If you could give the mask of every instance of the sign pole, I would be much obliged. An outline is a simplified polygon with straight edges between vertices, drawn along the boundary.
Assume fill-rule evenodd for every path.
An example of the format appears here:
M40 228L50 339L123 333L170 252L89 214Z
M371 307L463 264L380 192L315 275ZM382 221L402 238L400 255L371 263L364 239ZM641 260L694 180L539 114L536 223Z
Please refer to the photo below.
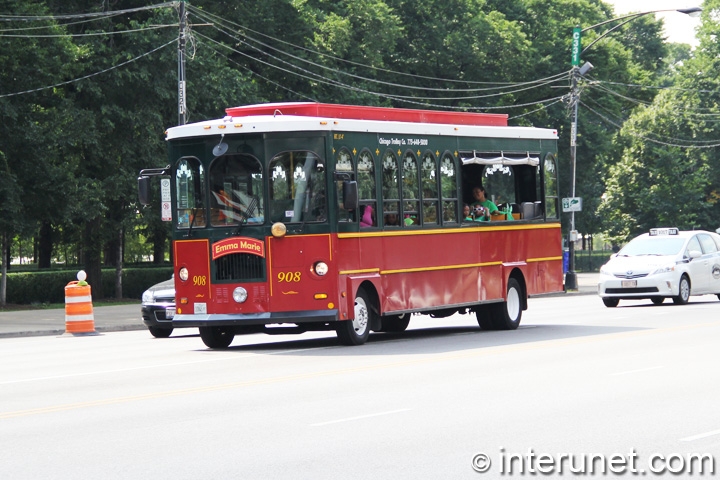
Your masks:
M571 194L572 198L576 196L576 156L577 134L578 110L579 97L578 84L578 73L580 61L581 47L581 28L577 26L573 29L572 50L572 60L571 99L573 111L570 136L571 136L570 152L571 158L571 172L572 179ZM569 260L568 271L565 277L565 290L577 290L577 276L575 270L575 262L574 241L576 240L575 223L575 211L572 209L570 229L568 236L568 250Z

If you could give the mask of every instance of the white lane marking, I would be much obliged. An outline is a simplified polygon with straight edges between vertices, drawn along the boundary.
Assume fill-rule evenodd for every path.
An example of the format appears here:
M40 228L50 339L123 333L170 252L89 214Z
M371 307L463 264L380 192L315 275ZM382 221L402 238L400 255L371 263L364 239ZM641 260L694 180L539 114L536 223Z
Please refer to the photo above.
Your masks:
M399 409L394 411L383 412L347 418L324 422L309 425L313 427L322 426L339 423L358 420L368 418L380 416L393 414L408 411L412 409Z
M266 355L276 355L300 352L312 350L313 351L337 347L312 347L301 349L285 350L274 352L268 352L235 356L219 356L215 358L206 359L172 363L147 365L98 371L86 372L81 372L70 374L51 376L20 379L4 381L0 381L0 385L4 385L37 381L42 381L94 375L102 375L114 373L118 373L148 369L152 369L190 365L198 364L217 361L242 359L253 357L260 357Z
M680 439L680 441L687 442L688 442L708 437L718 435L720 435L720 430L716 430L714 431L708 432Z
M663 366L654 366L656 367L651 367L640 369L626 371L609 374L611 376L617 376L629 374L638 373L655 370L663 368Z

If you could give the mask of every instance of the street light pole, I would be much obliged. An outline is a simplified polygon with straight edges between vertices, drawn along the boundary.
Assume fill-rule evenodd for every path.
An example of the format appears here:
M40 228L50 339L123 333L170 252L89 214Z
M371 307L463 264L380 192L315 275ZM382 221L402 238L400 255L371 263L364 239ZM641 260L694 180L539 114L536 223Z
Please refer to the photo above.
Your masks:
M581 55L597 42L620 27L642 16L655 13L670 11L676 11L694 17L698 16L703 10L699 6L685 9L665 9L634 13L610 19L582 29L577 25L573 30L572 46L570 104L572 113L570 141L571 181L572 179L571 194L572 198L576 196L576 156L578 121L578 109L580 93L578 85L579 77L585 75L594 67L589 61L580 67ZM571 218L570 231L568 235L568 250L569 260L568 271L565 277L565 290L577 290L577 276L575 270L575 255L574 244L577 239L577 233L575 229L575 211L571 210ZM586 47L582 50L581 43L582 33L616 21L622 22L607 30L595 39Z

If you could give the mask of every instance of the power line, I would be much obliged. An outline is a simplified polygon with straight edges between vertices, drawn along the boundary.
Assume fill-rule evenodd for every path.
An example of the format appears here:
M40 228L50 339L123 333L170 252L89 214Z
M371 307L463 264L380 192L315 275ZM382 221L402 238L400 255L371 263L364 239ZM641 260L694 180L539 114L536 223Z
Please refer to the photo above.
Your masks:
M41 87L24 91L6 94L0 94L0 98L8 97L26 94L53 88L77 82L121 67L136 61L176 42L176 38L163 45L143 54L121 63L103 70L74 79L43 87Z
M646 141L666 146L690 149L700 149L720 147L720 140L708 140L716 143L705 145L688 145L676 144L654 139L637 133L635 136ZM619 129L623 129L623 125L619 125L593 109L580 100L580 104L584 106L589 111L608 123Z
M326 79L315 73L292 64L281 59L276 59L281 62L308 75L297 73L289 72L281 67L253 57L246 53L224 44L205 35L198 32L193 33L203 38L224 48L271 67L312 81L384 98L406 103L418 105L426 107L435 107L448 109L467 110L485 110L515 108L523 107L541 104L561 99L562 96L539 101L507 106L491 107L449 106L432 104L425 101L420 101L425 99L421 97L403 97L385 93L373 91L343 83L336 80L332 80Z
M455 83L493 85L508 85L491 87L484 89L453 89L453 91L473 91L494 90L536 83L567 75L567 73L563 72L545 79L534 80L529 82L485 82L451 79L425 76L384 69L340 58L310 49L284 41L222 18L218 16L190 6L189 8L201 19L208 22L214 22L220 24L228 24L272 40L312 54L361 67L387 73L434 81ZM343 74L347 75L351 74L320 65L301 58L265 43L243 34L243 37L271 49L305 62ZM233 33L229 33L213 25L219 31L242 43L262 53L267 54L237 37ZM403 85L395 85L404 88L414 88L422 90L433 90L429 88ZM382 83L381 81L357 76L357 78ZM446 89L433 89L441 92Z
M75 37L105 36L122 34L133 33L170 27L178 28L177 24L171 24L169 25L153 25L137 29L114 31L109 32L105 31L101 32L86 33L80 34L58 34L36 35L5 34L0 33L0 37L31 38L42 38Z
M177 7L180 3L176 1L130 9L102 12L98 12L70 14L35 16L25 15L0 15L0 21L4 21L8 22L13 21L48 21L64 19L75 19L113 16L123 14L156 9L167 7Z

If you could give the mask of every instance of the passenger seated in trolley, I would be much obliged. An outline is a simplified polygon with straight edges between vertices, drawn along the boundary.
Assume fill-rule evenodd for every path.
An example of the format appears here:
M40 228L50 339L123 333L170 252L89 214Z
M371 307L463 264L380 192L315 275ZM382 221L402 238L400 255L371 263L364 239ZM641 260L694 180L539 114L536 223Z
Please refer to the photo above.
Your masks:
M474 221L474 219L471 214L471 209L469 204L464 204L463 207L463 221Z
M481 186L473 187L473 196L476 200L470 205L472 216L475 221L485 221L490 220L490 216L495 212L499 211L498 207L490 200L486 198L486 193L485 188Z
M371 205L366 205L363 212L362 217L360 221L360 227L363 228L371 227L375 225L375 222L373 216L373 209Z
M395 226L399 225L399 219L397 213L389 213L384 215L384 223L387 227L389 225L391 226Z

